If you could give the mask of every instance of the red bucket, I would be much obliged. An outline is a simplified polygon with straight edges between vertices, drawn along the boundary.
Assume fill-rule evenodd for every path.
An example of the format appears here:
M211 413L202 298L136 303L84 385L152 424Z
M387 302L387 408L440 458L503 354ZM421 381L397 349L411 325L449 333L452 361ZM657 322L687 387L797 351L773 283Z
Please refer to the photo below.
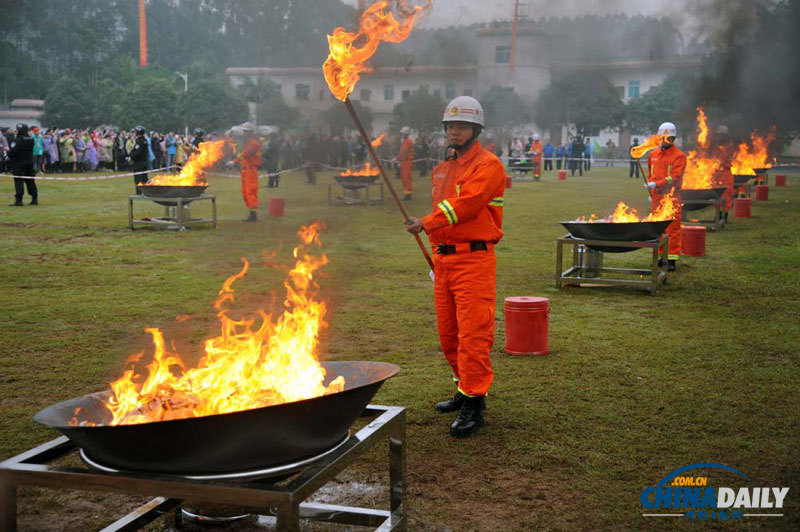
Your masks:
M506 343L505 352L512 355L545 355L549 353L549 302L548 298L519 296L506 298L504 304Z
M566 180L567 176L567 171L565 170L558 170L558 180Z
M706 226L681 226L681 255L700 257L705 256Z
M734 201L734 218L751 218L751 202L750 198L736 198Z
M775 176L775 186L778 187L785 187L786 185L786 176L787 175L779 174Z
M755 200L760 201L764 201L768 200L768 196L769 188L767 185L756 185L755 190Z
M512 177L508 177L507 175L506 180L505 188L508 189L512 188L512 184L513 180Z
M284 215L285 205L285 198L270 197L268 203L268 210L269 216L274 217L281 217Z

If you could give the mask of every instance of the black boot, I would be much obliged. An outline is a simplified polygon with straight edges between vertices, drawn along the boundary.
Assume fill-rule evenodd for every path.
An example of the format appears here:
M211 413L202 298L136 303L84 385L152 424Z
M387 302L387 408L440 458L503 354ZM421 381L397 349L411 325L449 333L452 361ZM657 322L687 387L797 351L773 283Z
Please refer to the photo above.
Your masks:
M467 397L458 391L457 391L452 399L446 400L435 404L435 409L437 412L444 413L454 412L460 410L464 402Z
M9 204L9 206L24 206L24 205L21 198L15 198L15 202L13 204Z
M30 205L38 205L38 198L32 198L29 204Z
M248 218L247 218L242 221L247 222L257 222L257 213L255 210L251 210L250 209Z
M676 269L676 260L674 259L669 259L668 262L668 271L670 272L674 272Z
M484 424L485 397L481 396L475 397L465 397L464 401L457 417L450 427L450 435L457 438L468 437L475 433Z

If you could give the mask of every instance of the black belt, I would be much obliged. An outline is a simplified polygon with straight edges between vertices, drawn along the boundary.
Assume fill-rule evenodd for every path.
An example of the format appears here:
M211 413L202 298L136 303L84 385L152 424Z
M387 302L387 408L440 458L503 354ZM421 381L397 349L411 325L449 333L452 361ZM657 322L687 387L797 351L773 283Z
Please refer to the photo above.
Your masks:
M444 255L455 254L457 251L456 245L441 244L437 244L437 254ZM478 251L487 251L488 249L487 243L484 241L469 242L470 250L471 252Z

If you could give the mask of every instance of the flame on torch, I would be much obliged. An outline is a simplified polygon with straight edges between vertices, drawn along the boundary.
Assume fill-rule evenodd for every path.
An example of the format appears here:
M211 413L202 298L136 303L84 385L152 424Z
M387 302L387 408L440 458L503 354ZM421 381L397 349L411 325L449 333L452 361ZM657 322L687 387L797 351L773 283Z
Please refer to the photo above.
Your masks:
M662 144L662 135L655 134L648 138L641 144L630 149L630 154L634 159L639 159L645 155L649 151L656 148Z
M349 32L341 27L334 28L332 35L328 35L330 53L323 66L324 76L331 91L338 100L345 101L353 90L362 73L372 71L366 63L374 54L382 41L397 43L401 42L409 36L418 17L432 6L432 0L426 0L426 5L409 7L405 0L398 0L396 10L399 20L390 9L388 0L379 0L364 11L359 21L359 28L357 32Z

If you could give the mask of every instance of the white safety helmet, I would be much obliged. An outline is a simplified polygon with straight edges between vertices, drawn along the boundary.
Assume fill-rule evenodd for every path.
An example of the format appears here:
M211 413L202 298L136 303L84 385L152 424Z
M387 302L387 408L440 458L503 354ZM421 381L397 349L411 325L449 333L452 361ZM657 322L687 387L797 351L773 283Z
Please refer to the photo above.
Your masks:
M401 128L400 133L404 135L410 135L411 133L411 128L407 126L405 126Z
M468 96L459 96L450 101L445 109L442 121L443 123L454 122L464 122L476 124L482 127L485 126L483 109L481 105L475 98Z
M534 133L533 136L533 140L536 141L540 140L540 135L538 133Z
M725 135L729 134L729 130L727 126L725 125L719 125L716 129L716 133L719 134L725 134Z
M241 125L241 128L242 132L247 133L251 133L255 132L256 128L257 127L253 124L249 122L246 122Z
M659 126L657 134L667 137L673 136L677 137L677 129L674 123L668 122L664 122Z

